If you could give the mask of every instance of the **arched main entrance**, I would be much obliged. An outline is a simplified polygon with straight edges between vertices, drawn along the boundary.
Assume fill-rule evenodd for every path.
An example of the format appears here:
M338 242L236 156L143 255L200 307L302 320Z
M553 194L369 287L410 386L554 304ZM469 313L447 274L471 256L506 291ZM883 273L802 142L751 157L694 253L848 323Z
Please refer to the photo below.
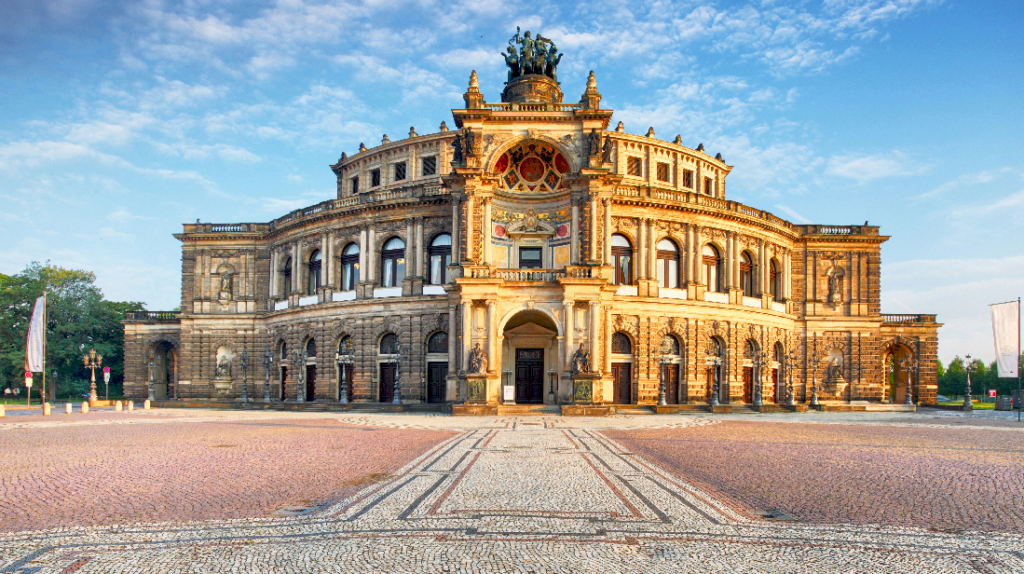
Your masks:
M556 395L564 394L556 391L558 358L558 328L551 317L539 310L524 310L514 315L505 323L502 333L501 364L502 370L502 386L514 386L514 403L519 404L553 404L557 402Z
M906 363L914 360L914 354L912 349L903 343L896 343L885 348L883 352L883 373L884 381L883 388L890 403L899 404L905 404L908 386L911 390L911 396L913 401L913 382L914 372L905 370Z
M154 389L154 395L157 400L165 400L169 398L177 398L176 380L177 362L177 351L173 344L167 341L159 341L153 345L152 353Z

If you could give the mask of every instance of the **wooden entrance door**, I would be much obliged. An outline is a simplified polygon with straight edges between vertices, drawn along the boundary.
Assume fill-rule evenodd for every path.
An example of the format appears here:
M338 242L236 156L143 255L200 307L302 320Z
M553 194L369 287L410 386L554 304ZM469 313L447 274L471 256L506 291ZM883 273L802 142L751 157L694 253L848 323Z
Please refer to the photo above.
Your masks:
M743 370L743 402L747 404L752 403L753 389L754 380L752 367L745 367Z
M312 402L316 400L316 395L315 391L316 383L316 365L306 365L306 391L305 400L308 402Z
M613 363L612 365L614 401L618 404L631 404L631 363Z
M772 377L771 375L772 382L771 389L767 391L766 395L764 398L765 402L777 403L777 396L782 396L781 390L779 386L779 369L772 369Z
M540 349L516 349L515 377L516 399L516 404L543 404L544 364L544 351Z
M428 364L427 391L427 403L441 403L445 401L445 394L448 365L446 362L432 362Z
M396 363L381 363L379 366L380 371L379 384L379 401L383 403L391 403L394 398L394 386L396 371Z
M679 365L673 364L669 364L664 367L664 371L666 396L666 400L667 404L679 404Z

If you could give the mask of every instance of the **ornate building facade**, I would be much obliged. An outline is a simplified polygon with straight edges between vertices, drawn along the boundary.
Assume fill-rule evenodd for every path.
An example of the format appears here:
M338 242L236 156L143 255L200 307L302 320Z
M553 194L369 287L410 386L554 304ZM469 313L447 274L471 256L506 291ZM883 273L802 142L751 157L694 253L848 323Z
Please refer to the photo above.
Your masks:
M360 150L330 166L337 178L337 197L265 223L187 224L177 237L182 243L181 312L134 313L125 322L125 395L184 401L245 399L269 403L534 404L775 404L876 405L914 403L936 402L937 323L934 315L882 315L880 307L880 250L887 237L870 225L795 225L768 212L727 199L726 181L732 167L698 147L625 132L621 122L609 130L613 110L604 109L593 72L578 103L565 103L553 68L512 66L500 103L486 103L473 72L462 109L453 109L454 128L392 141Z

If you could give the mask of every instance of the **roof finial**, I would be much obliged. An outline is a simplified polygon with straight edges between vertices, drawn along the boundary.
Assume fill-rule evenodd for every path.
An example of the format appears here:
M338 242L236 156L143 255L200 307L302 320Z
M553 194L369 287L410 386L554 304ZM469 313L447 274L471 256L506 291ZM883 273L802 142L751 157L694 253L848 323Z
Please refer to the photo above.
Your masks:
M655 132L653 126L651 126L646 134L646 138L647 137L653 138L655 136Z
M442 121L440 125L440 132L446 132L450 130L447 126L445 121Z
M469 82L469 91L479 91L479 86L478 77L476 71L472 70Z
M587 81L587 87L588 91L591 90L596 90L597 87L596 82L596 78L595 74L592 69L589 73Z
M361 142L359 148L359 152L364 152L368 149L367 148L364 143Z
M384 134L382 138L382 145L385 145L390 143L390 139L388 138L387 134Z
M700 143L696 149L696 151L703 152L704 152L704 148L703 143Z
M615 131L618 132L624 132L624 125L622 121L619 121L616 127Z
M682 142L681 135L677 134L677 135L674 140L673 143L677 145L682 145Z
M415 127L410 127L409 136L409 138L413 138L418 136L417 131L416 133Z

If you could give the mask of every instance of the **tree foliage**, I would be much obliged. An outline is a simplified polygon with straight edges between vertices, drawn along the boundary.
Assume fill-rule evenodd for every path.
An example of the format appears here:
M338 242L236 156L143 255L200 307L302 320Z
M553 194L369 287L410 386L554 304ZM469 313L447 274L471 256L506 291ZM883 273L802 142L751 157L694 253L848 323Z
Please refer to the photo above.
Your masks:
M998 377L997 363L994 361L987 365L982 361L974 359L972 363L971 380L971 395L979 395L986 394L986 390L995 389L1000 396L1009 395L1012 390L1016 390L1018 386L1018 380L1014 378L1002 378ZM955 356L944 370L939 362L938 378L939 394L946 395L962 395L965 391L967 376L965 360L959 356ZM1024 369L1024 352L1019 359L1019 368Z
M57 371L58 395L84 392L88 389L90 371L84 368L82 356L92 348L103 355L103 365L111 367L111 394L119 394L123 376L123 326L121 322L127 311L144 310L143 304L136 302L115 302L105 300L100 289L95 284L95 275L88 271L66 269L48 264L33 262L21 273L11 276L0 274L0 388L22 385L27 333L35 300L46 291L47 295L47 323L46 374L48 387L52 382L53 371ZM102 383L101 373L97 372L97 382ZM97 386L102 393L103 385Z

